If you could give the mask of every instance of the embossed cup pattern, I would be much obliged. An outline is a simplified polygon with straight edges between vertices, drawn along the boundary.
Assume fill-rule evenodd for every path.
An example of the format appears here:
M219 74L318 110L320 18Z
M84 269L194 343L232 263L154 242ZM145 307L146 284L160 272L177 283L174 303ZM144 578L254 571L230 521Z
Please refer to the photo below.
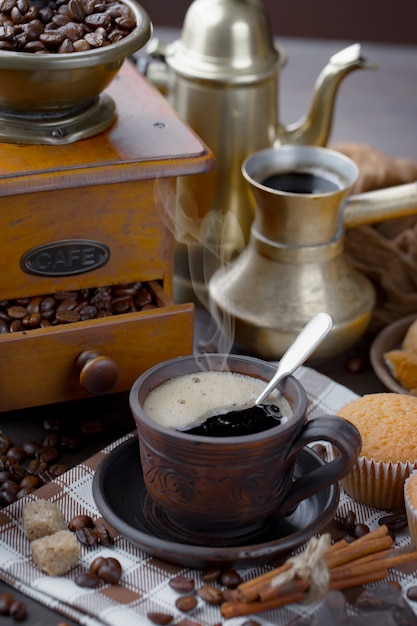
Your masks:
M360 437L354 426L338 417L325 416L306 422L307 395L301 384L292 376L287 379L281 389L292 408L293 416L287 422L263 432L252 435L219 438L191 435L158 425L145 414L142 407L143 401L151 390L166 380L189 373L201 371L202 365L197 358L191 356L178 358L157 365L140 376L133 385L130 396L130 405L137 425L141 461L145 484L149 495L175 525L192 531L211 535L234 536L251 532L262 526L271 515L283 515L296 507L298 502L336 482L349 471L355 462L360 450ZM298 453L309 443L318 440L329 440L341 451L336 460L321 467L311 476L307 475L293 481L293 473ZM276 371L273 365L254 358L237 355L209 355L205 356L204 369L224 369L269 380Z

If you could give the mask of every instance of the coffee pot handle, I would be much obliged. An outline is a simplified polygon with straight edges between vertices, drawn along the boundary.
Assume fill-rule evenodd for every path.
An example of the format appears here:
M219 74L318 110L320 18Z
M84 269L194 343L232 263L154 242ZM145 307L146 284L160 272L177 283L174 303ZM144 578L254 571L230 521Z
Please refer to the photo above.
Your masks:
M281 505L278 512L279 515L290 515L301 501L325 489L331 485L335 484L351 470L356 462L361 450L362 443L360 433L353 424L343 418L331 415L323 415L307 422L291 448L290 456L295 457L307 444L322 441L327 441L337 448L338 452L333 460L324 464L302 476L295 479L287 495Z

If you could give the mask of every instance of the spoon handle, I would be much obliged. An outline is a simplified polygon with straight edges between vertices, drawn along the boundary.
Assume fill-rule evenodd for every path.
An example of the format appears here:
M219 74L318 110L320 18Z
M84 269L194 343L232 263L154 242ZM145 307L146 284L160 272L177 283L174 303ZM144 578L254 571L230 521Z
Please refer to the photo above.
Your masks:
M291 374L301 365L306 361L331 330L333 323L331 316L326 313L318 313L310 319L300 332L294 341L279 361L277 370L274 376L256 400L255 404L257 405L262 403L276 386L280 380Z

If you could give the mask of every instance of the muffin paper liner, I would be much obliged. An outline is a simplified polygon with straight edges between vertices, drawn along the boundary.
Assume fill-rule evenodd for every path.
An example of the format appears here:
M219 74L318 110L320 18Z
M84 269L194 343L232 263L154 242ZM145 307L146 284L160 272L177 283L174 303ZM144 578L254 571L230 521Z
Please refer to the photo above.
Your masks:
M340 481L342 488L353 498L366 505L382 509L395 509L404 508L404 485L406 480L413 470L417 469L417 461L404 463L400 462L395 463L378 461L364 457L359 457L355 465L349 473Z
M410 538L413 546L417 551L417 502L414 506L410 500L407 493L407 484L412 475L417 473L417 472L413 471L410 475L405 482L404 493L405 507L407 516Z

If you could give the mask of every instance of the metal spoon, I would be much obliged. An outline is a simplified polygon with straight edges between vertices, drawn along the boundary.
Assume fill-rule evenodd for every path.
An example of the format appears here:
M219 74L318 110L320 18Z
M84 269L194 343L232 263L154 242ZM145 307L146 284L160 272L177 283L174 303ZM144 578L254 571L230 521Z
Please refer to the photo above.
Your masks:
M279 361L277 371L265 388L257 398L254 404L255 406L261 404L276 387L279 382L291 374L308 359L330 331L333 325L333 319L326 313L319 313L312 317L304 327Z

